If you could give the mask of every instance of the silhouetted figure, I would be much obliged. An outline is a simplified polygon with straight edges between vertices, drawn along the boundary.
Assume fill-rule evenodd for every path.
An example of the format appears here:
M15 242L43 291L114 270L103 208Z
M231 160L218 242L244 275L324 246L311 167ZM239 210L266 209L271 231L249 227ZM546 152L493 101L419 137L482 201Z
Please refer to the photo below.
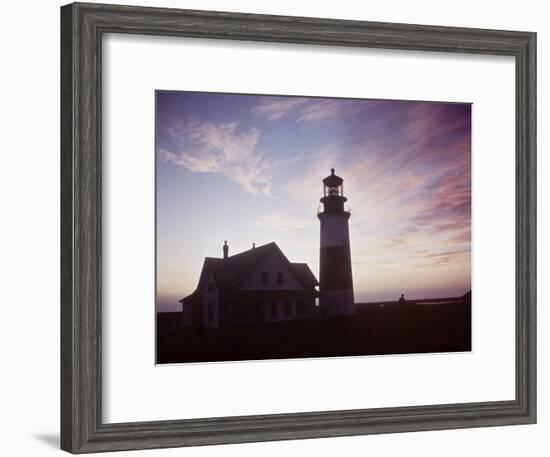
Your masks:
M406 301L405 296L404 298L404 294L401 294L401 295L398 301L399 304L404 304Z

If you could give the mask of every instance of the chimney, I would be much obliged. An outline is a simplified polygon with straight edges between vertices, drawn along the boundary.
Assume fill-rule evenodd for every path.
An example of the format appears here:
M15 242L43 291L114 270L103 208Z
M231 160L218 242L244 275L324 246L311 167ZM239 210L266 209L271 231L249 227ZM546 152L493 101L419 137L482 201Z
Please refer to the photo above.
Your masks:
M252 245L252 249L255 249L255 244L253 241Z
M227 240L224 241L223 250L223 257L224 259L228 258L228 252L229 246L228 248Z

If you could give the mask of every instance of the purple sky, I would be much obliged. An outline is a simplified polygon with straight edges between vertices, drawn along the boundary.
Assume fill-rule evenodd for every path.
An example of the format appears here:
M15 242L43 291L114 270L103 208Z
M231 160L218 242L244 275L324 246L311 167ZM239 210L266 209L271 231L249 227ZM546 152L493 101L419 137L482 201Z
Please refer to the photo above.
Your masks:
M403 293L411 299L461 295L470 289L471 223L471 104L315 98L174 92L157 92L157 303L160 310L177 310L177 300L193 291L205 256L220 257L223 240L228 240L232 254L272 241L277 242L290 261L307 263L318 277L319 225L316 213L322 188L321 181L333 166L344 181L344 187L352 213L350 224L355 301L391 300Z

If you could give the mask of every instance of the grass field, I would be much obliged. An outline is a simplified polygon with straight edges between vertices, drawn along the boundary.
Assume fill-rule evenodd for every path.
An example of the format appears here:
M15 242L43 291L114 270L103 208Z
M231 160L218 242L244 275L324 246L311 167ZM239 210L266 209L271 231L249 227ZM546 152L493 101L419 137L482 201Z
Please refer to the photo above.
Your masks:
M357 312L354 316L263 324L253 327L240 327L221 329L181 328L179 313L157 313L157 363L172 363L272 359L417 353L471 351L471 302L457 298L440 298L399 304L394 302L357 304Z

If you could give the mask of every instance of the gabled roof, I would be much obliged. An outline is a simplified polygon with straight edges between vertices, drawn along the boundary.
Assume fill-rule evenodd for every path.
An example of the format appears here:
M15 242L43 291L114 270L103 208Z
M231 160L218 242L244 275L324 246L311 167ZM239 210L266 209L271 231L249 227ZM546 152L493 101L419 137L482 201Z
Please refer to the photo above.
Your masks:
M245 279L259 262L268 254L274 252L282 257L287 266L294 274L299 282L306 288L310 288L318 285L318 282L306 263L291 263L280 249L274 241L267 244L250 249L226 258L215 258L207 257L204 261L199 281L198 288L207 279L207 275L212 275L216 284L220 288L224 288L228 289L235 288Z
M290 263L291 267L299 281L303 284L309 287L313 287L319 284L316 278L306 263Z
M184 303L193 305L195 303L200 303L201 297L201 295L197 288L195 291L183 298L178 301L180 303L184 304Z

